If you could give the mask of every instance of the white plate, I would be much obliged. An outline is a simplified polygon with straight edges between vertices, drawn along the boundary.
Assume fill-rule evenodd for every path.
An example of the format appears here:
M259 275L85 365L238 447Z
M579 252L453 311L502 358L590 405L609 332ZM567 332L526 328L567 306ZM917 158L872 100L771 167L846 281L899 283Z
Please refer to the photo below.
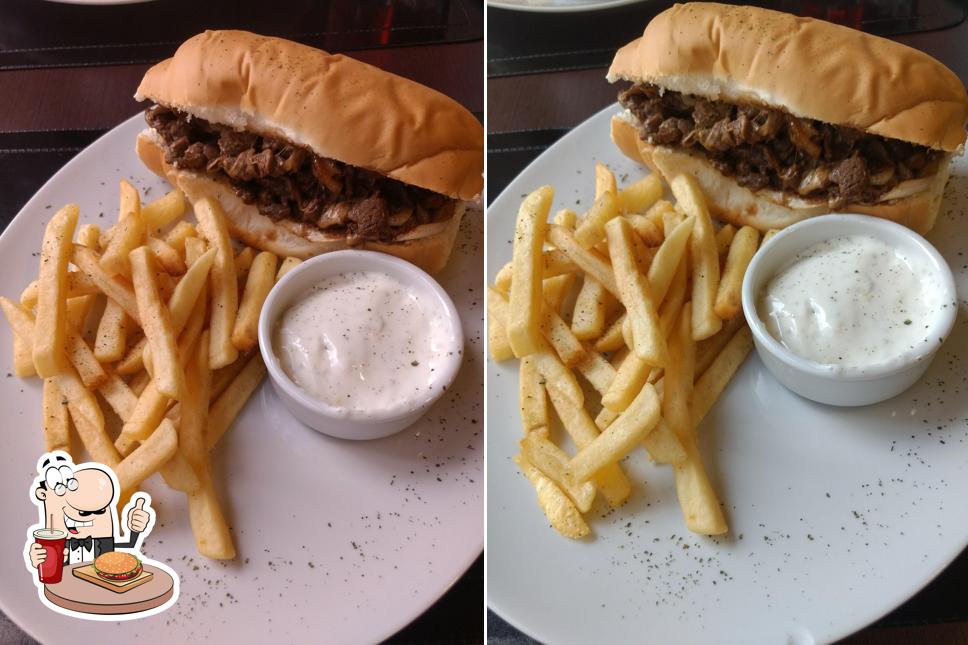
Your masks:
M40 642L155 643L186 642L252 642L254 638L279 642L376 642L394 633L433 604L477 558L483 548L482 327L482 218L479 212L467 213L450 264L438 278L454 300L463 320L467 358L451 391L418 424L390 438L368 442L334 440L294 421L265 382L213 454L214 475L233 527L239 559L225 565L198 557L188 522L184 496L168 489L157 475L145 487L153 496L160 523L144 542L144 554L168 564L181 576L181 597L173 608L157 616L118 625L70 619L52 612L42 605L22 558L24 529L38 518L28 496L35 460L44 451L40 430L40 382L0 376L0 408L4 417L0 469L0 514L4 519L0 540L0 608ZM63 204L74 201L81 205L81 221L109 225L116 216L118 179L125 177L154 198L170 188L144 168L134 153L134 141L144 122L139 114L108 133L71 161L32 198L0 238L4 269L0 277L0 294L14 299L37 272L37 251L47 219ZM0 326L0 364L5 375L11 364L11 336L5 321Z
M645 1L646 0L488 0L488 6L503 9L531 12L566 13L601 10L633 4Z
M955 164L937 226L928 236L955 271L962 318L920 384L889 402L856 410L826 407L795 396L776 382L752 354L700 428L703 454L712 479L725 505L732 533L718 540L690 534L683 525L669 468L653 466L639 450L624 462L637 484L630 502L614 512L597 505L590 515L594 537L577 543L555 535L537 506L534 492L511 461L520 435L516 393L517 368L511 362L488 366L488 603L501 617L544 643L608 642L794 644L834 641L876 620L921 589L961 552L968 541L968 516L963 505L968 484L968 330L964 321L968 288L968 242L963 233L968 206L968 163L961 157ZM609 122L617 106L602 111L560 140L517 177L488 210L488 274L490 279L510 257L514 219L522 195L545 183L557 187L555 206L585 210L592 202L595 159L607 163L621 180L640 178L646 170L625 159L609 140Z

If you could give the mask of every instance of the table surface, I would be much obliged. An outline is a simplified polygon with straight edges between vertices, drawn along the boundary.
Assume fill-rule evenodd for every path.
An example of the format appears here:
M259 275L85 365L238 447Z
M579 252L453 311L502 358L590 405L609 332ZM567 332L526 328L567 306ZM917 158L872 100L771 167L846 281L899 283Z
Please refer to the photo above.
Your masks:
M144 108L131 97L149 64L105 64L76 66L76 60L59 61L55 55L43 65L25 69L0 69L0 232L7 226L23 204L49 176L97 136ZM353 50L351 56L422 83L454 98L481 119L484 109L484 44L482 38L453 40L443 35L441 44L401 45ZM483 555L459 581L429 610L388 642L402 643L479 643L484 641ZM0 643L31 645L35 642L0 612ZM483 12L471 12L468 19L477 20L476 31L483 34ZM151 41L150 25L130 27L145 30L141 40ZM218 27L210 18L196 30ZM450 3L452 12L456 6L465 11L466 3ZM419 3L400 2L398 6L405 9ZM357 2L333 3L329 5L357 6ZM128 41L138 42L128 31ZM8 45L0 41L0 52Z
M492 200L523 167L566 132L616 100L617 89L606 82L601 53L602 32L615 25L616 18L627 17L636 10L631 8L599 13L587 13L571 18L557 16L544 19L558 21L542 29L537 14L519 19L510 12L488 8L488 48L489 72L487 102L488 126L488 201ZM847 645L927 643L947 643L968 645L968 606L963 589L968 577L968 556L966 552L933 583L905 605L878 623L844 640ZM927 52L949 66L964 82L968 82L968 21L939 31L900 35L892 39ZM520 43L504 41L493 26L516 23L513 32L527 31L548 42L527 44L533 51L554 52L555 68L530 74L534 61L525 56L521 74L508 70L509 53ZM534 642L488 611L488 641L496 645L529 645ZM648 8L640 8L639 13L656 14L672 3L649 3ZM580 21L581 28L574 28L570 20ZM587 44L580 40L585 33L589 34Z

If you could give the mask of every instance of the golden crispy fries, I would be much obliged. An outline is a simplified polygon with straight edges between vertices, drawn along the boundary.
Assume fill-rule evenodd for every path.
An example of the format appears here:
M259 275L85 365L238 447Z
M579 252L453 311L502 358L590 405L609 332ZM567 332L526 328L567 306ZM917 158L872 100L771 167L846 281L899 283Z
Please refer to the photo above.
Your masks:
M572 317L571 332L580 340L589 340L599 338L604 331L607 305L607 298L611 297L600 282L589 276L584 279L576 299Z
M676 271L662 306L659 311L659 326L664 337L668 338L672 331L673 325L678 318L680 310L686 297L688 274L688 258L683 256Z
M595 199L598 200L604 193L609 192L617 195L617 186L615 177L611 170L604 164L596 161L595 168Z
M571 329L561 318L552 304L546 302L542 314L541 330L545 337L549 341L556 352L566 366L571 367L581 361L585 356L584 348L578 339L571 333Z
M560 360L553 350L545 343L542 349L530 355L537 371L544 378L546 390L559 392L563 398L568 399L573 405L580 406L584 404L584 394L574 375Z
M187 266L191 266L209 249L204 239L197 237L191 237L185 239L185 257Z
M649 247L661 245L664 239L662 230L650 219L646 215L638 214L630 214L625 216L630 223L640 239Z
M162 229L184 214L186 209L185 198L179 189L173 189L164 196L145 205L141 210L142 217L147 228L157 234Z
M533 356L528 356L521 360L519 379L519 403L523 428L525 435L535 430L546 434L549 423L548 408L544 377L537 370Z
M704 197L695 180L687 175L679 175L672 180L671 188L677 199L679 204L688 215L696 217L690 241L690 255L693 269L692 312L693 336L695 340L702 340L715 334L722 327L722 322L713 309L720 279L719 263L714 230Z
M147 240L148 245L160 265L165 271L171 275L180 275L184 274L187 268L185 262L177 250L169 244L161 239L154 237L148 237Z
M240 284L244 285L246 279L250 268L257 252L251 247L246 247L235 256L235 267L237 278Z
M662 197L663 189L659 176L653 173L620 190L618 198L620 210L625 213L644 213Z
M178 434L175 427L170 420L164 419L146 441L118 464L113 467L119 483L122 499L136 491L142 482L148 477L156 472L175 455L178 445Z
M656 304L650 292L647 278L639 272L635 260L631 225L623 218L617 218L606 224L606 232L611 252L612 264L620 293L620 298L625 306L632 329L634 344L633 351L642 360L652 365L663 366L668 359L665 340L660 331Z
M630 351L617 371L602 398L602 406L615 412L622 412L628 407L645 384L653 367Z
M229 427L254 391L258 388L266 374L266 368L260 355L257 351L247 362L238 375L210 407L208 423L206 434L206 443L210 451Z
M208 198L199 201L195 206L195 211L201 233L218 252L211 270L211 279L210 364L213 370L234 362L238 356L238 351L232 343L231 338L238 307L238 290L234 262L234 257L224 214L216 201Z
M686 303L683 307L674 330L669 340L670 351L677 355L677 360L672 362L666 367L663 379L662 415L665 421L685 445L691 439L692 421L690 409L693 391L696 346L691 334L691 303Z
M86 388L74 369L69 366L55 377L58 388L67 402L69 411L75 427L86 449L94 460L114 468L120 461L120 457L113 445L105 429L103 414L93 393Z
M134 343L130 345L123 357L115 366L116 371L120 374L125 375L135 374L145 369L144 358L148 344L147 338L141 334Z
M566 470L569 460L568 455L545 437L537 433L531 433L520 441L520 449L523 457L557 485L574 503L579 511L584 513L589 511L594 500L596 492L594 483L587 481L578 484L573 478L566 475Z
M38 281L38 295L36 313L36 322L42 332L34 335L32 349L33 361L37 374L43 378L55 376L67 366L65 351L67 320L66 300L68 264L73 246L72 240L80 211L76 205L70 204L59 210L47 224L41 248Z
M657 201L646 211L645 216L648 219L662 232L664 236L674 229L675 225L668 227L665 226L665 214L671 211L674 212L674 208L671 202L661 199Z
M230 560L236 557L236 552L228 525L225 519L210 477L206 474L197 490L188 494L189 517L198 552L208 558L219 560Z
M587 345L584 345L585 351L585 357L574 366L600 394L604 395L617 373L610 363L598 352Z
M275 255L269 252L261 252L254 259L249 270L242 299L232 333L232 344L240 351L248 351L258 344L258 326L259 314L268 295L275 282L277 259Z
M131 251L130 267L142 325L154 360L153 381L159 392L173 399L180 399L184 390L184 372L178 360L177 342L168 308L162 301L154 278L155 272L154 259L147 247L143 246Z
M717 253L721 260L725 260L727 254L737 231L736 227L731 224L724 224L716 233L716 239Z
M62 394L54 378L44 379L42 398L42 427L46 451L63 450L69 454L72 454L71 440L69 430L69 415L66 400Z
M245 367L249 359L254 352L250 352L241 355L235 362L227 366L214 371L213 373L210 391L210 403L214 402L228 387Z
M686 461L687 455L681 442L665 421L661 419L656 427L644 440L643 444L653 462L661 464L678 464Z
M120 184L120 209L119 222L113 229L107 246L100 259L100 265L108 275L122 275L130 278L129 252L146 243L146 226L141 214L140 196L137 191L129 182L122 180Z
M735 235L729 250L714 306L715 313L722 319L727 320L737 316L741 311L741 291L744 274L757 249L759 238L758 232L750 226L744 226Z
M302 263L301 259L293 257L286 257L281 263L276 276L276 283L290 271L297 266Z
M74 327L70 327L67 332L67 353L69 361L75 368L86 388L95 389L109 378L98 361L90 347Z
M623 333L624 324L627 316L623 313L613 321L599 339L595 340L595 350L602 352L612 352L626 346Z
M696 351L696 359L695 378L698 379L705 371L739 329L747 324L743 316L739 316L725 322L723 328L716 335L698 343Z
M613 411L603 407L594 420L595 424L600 430L604 430L619 417L621 413Z
M578 217L576 212L570 209L562 209L556 212L552 220L554 224L568 228L573 230L577 223Z
M192 223L185 221L180 221L162 238L166 243L177 251L184 260L185 253L185 243L186 239L197 235L197 231Z
M596 199L592 207L581 220L574 233L575 240L586 249L590 249L604 240L604 228L606 223L618 215L618 199L614 192L606 192Z
M191 466L177 450L175 454L160 470L166 484L172 488L190 495L200 490L203 484L197 477Z
M583 271L602 283L605 288L616 297L620 297L619 290L609 261L596 251L586 249L575 239L575 235L567 229L557 226L551 226L548 235L549 240Z
M540 347L540 341L543 303L542 290L543 268L541 252L553 191L550 187L542 187L529 195L522 204L518 214L513 245L513 270L509 298L509 311L506 325L510 345L518 358L531 354Z
M674 470L677 495L687 528L695 533L707 535L722 535L729 531L720 504L699 456L698 451L691 451L687 460L681 464L673 466Z
M124 356L126 347L128 327L130 320L122 307L115 301L109 298L106 303L99 322L96 336L94 352L97 359L102 362L107 363L118 361Z
M695 219L690 218L685 220L674 229L672 229L656 253L648 272L649 283L657 306L661 305L672 282L681 259L684 257Z
M542 274L545 279L578 271L578 267L572 262L568 256L558 249L547 249L542 252ZM495 287L504 293L509 293L513 275L512 262L508 262L499 271L495 279Z
M563 303L570 292L575 280L575 274L561 274L563 275L546 278L542 281L542 292L545 303L549 305L557 312L561 311Z
M583 407L562 396L554 388L548 388L548 394L565 430L569 435L579 451L591 444L599 435L600 431ZM631 493L631 483L617 463L604 467L595 477L593 481L611 506L616 507L625 502Z
M141 322L138 312L137 304L133 290L129 281L119 276L111 276L102 269L97 254L92 250L82 246L74 246L71 262L87 275L108 298L116 301L132 319L140 326Z
M13 332L13 350L12 354L13 364L13 373L20 378L25 378L36 374L34 367L32 353L32 346L20 336Z
M507 338L506 322L507 318L507 301L504 295L493 287L488 286L487 295L488 350L495 363L510 359L514 356Z
M151 379L150 373L143 369L129 380L128 384L133 393L139 398L146 388Z
M80 271L68 271L67 277L66 296L69 299L86 295L98 295L102 292L88 275ZM39 283L36 279L28 284L21 294L20 299L21 304L29 309L33 309L37 303Z
M208 354L204 351L196 351L186 366L186 383L188 387L185 398L181 403L181 411L179 433L179 451L193 468L198 479L202 481L207 477L208 467L208 452L204 435L207 422L211 384L211 373L208 368ZM200 347L208 347L207 331L200 336ZM270 274L274 278L275 266Z
M130 418L137 404L138 398L131 389L116 373L108 372L108 378L98 387L98 391L104 398L122 421L125 422Z
M583 448L568 463L566 471L575 481L584 482L588 480L602 469L619 461L648 435L658 422L660 414L660 405L658 397L653 386L647 384L641 390L632 403L623 413L589 444Z
M24 306L14 302L8 298L0 297L0 306L11 328L16 335L22 338L33 347L34 339L34 320L32 315Z
M590 529L571 499L547 477L520 455L515 455L514 460L521 471L534 487L538 497L538 503L552 527L563 536L574 539L580 539L590 534Z
M753 346L752 334L749 328L744 326L730 340L709 367L695 383L693 399L692 417L694 428L699 425L727 385L739 367L745 360Z

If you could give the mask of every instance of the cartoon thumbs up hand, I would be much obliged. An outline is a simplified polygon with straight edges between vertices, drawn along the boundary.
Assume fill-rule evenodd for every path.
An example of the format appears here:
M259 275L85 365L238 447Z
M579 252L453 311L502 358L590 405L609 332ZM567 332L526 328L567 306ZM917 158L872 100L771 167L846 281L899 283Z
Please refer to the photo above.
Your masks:
M134 507L130 510L128 518L128 531L141 533L145 531L150 521L150 514L145 508L146 498L143 496L139 496Z

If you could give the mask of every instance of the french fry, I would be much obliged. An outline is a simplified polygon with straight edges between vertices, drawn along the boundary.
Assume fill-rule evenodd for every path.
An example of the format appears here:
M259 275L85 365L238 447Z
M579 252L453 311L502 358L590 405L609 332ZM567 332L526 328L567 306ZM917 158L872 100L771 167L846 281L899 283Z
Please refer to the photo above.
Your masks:
M115 369L119 374L126 375L135 374L145 369L144 358L148 342L146 336L140 335L128 348L121 360L115 365Z
M68 299L86 295L100 295L101 291L91 278L86 274L80 271L68 271L67 276L66 296ZM20 303L29 309L33 309L37 303L39 282L35 279L21 292Z
M694 390L692 414L694 428L698 427L733 376L748 355L753 346L752 335L750 328L743 326L733 337L696 382Z
M550 346L545 342L540 350L529 355L532 359L535 369L544 377L546 390L560 392L561 396L569 400L572 404L581 407L584 402L584 394L574 375L560 360Z
M255 249L247 246L235 256L234 260L237 279L240 285L244 285L247 278L248 273L256 254Z
M741 311L741 291L744 275L757 249L759 238L758 232L752 227L744 226L736 233L730 246L714 306L714 310L717 316L724 320L730 319L738 315Z
M561 209L556 212L552 220L554 224L574 230L578 219L577 213L570 209Z
M160 470L163 478L166 484L172 488L190 495L199 491L202 487L202 483L197 477L191 466L177 450L175 454Z
M609 425L615 421L621 413L613 411L603 407L594 420L595 424L600 430L604 431Z
M716 239L717 253L721 260L721 261L725 260L730 247L737 231L736 227L731 224L724 224L716 233Z
M571 329L561 318L552 304L546 302L542 312L541 331L552 346L565 365L571 368L585 357L585 350L580 341L571 333Z
M143 246L131 251L130 267L143 330L154 359L153 381L158 391L168 397L178 400L184 393L184 372L179 361L177 342L168 308L162 301L154 277L154 259L147 247Z
M607 165L600 162L596 162L595 167L595 199L600 198L606 191L617 195L617 183L614 175Z
M70 204L59 210L47 224L41 248L38 281L38 295L35 320L42 333L34 334L32 352L36 373L43 378L55 376L67 367L65 351L67 322L66 298L68 265L73 245L72 241L79 214L78 205Z
M210 393L210 403L214 402L236 378L245 367L251 357L252 352L242 354L234 363L219 369L213 371Z
M189 517L198 552L206 557L217 560L230 560L236 558L236 552L229 528L225 519L210 476L206 475L197 490L188 494Z
M672 331L673 325L679 316L679 312L686 297L688 277L688 257L681 257L680 262L659 312L659 326L664 338L668 338Z
M151 378L150 374L145 370L143 369L133 376L128 382L129 387L136 396L140 397L150 382Z
M127 384L115 373L109 371L107 379L98 387L98 391L104 398L122 421L125 422L130 418L137 404L138 398Z
M78 227L75 239L75 243L92 248L97 248L100 237L100 228L94 224L85 224Z
M647 277L641 274L636 266L632 238L634 234L628 221L623 218L617 218L606 224L606 232L611 252L612 264L620 293L620 298L625 306L632 329L634 343L633 352L642 360L652 365L663 366L668 359L665 340L660 331L656 304L650 292Z
M692 309L693 338L698 341L714 335L722 327L722 320L715 314L714 305L720 277L718 253L716 247L715 234L704 196L695 180L687 175L678 175L671 181L671 188L677 199L679 204L687 214L696 218L690 241L690 254L693 270Z
M567 397L563 396L554 388L547 388L548 394L565 430L569 435L579 451L591 444L600 433L600 431L583 407L579 404L577 405ZM612 507L620 506L631 495L631 484L627 477L618 464L612 464L602 469L594 478L594 483Z
M645 384L652 369L650 365L641 359L633 352L629 353L623 361L602 397L602 406L615 412L622 412L628 407Z
M185 213L186 206L184 197L180 190L174 188L164 196L145 205L140 211L146 228L157 234L165 227Z
M579 511L584 513L590 510L596 493L595 484L589 481L579 483L565 473L569 460L568 455L545 437L537 433L532 433L525 436L519 443L522 456L543 474L554 482L572 500Z
M238 292L232 247L224 214L217 202L208 197L197 202L194 210L199 222L199 231L218 252L211 270L210 364L212 369L223 367L235 361L238 356L238 351L232 343L231 338L238 307Z
M178 433L170 420L164 419L150 437L117 465L113 466L121 491L121 498L125 497L136 491L142 482L157 471L174 456L178 446Z
M648 219L662 232L664 236L674 229L675 225L668 227L665 226L665 214L670 211L674 212L674 208L671 202L663 199L659 199L646 211L645 216Z
M663 227L666 232L672 231L682 223L686 218L679 208L671 206L661 213L663 223Z
M549 187L542 187L530 194L523 202L518 212L513 245L513 260L512 279L509 296L509 309L507 321L508 340L516 356L520 358L536 351L540 346L543 301L542 292L542 260L541 253L548 216L554 191Z
M580 539L590 534L590 529L577 508L568 496L549 479L520 455L515 455L514 460L519 468L535 489L538 497L538 503L552 527L562 535L574 539Z
M147 237L147 243L159 264L169 275L180 275L184 274L187 268L185 262L177 250L169 244L163 240L155 237Z
M84 446L94 461L100 462L113 468L120 462L120 457L105 429L103 414L93 393L85 387L73 367L69 366L55 377L57 385L67 403L71 418Z
M181 413L179 431L179 451L189 463L200 481L204 481L208 474L208 452L204 437L208 416L209 400L211 385L211 373L208 367L208 353L204 351L196 351L186 364L186 381L187 389L185 398L181 403ZM199 341L200 347L208 347L208 332L202 332ZM275 267L273 266L269 277L274 277Z
M578 268L565 253L558 249L545 249L542 253L542 275L545 279L569 273L577 272ZM513 275L513 262L508 262L499 271L495 278L495 287L504 293L509 293Z
M94 353L98 360L104 363L109 363L121 360L124 355L126 347L128 330L130 319L120 305L115 301L108 298L99 323L96 335Z
M775 235L779 232L777 229L769 229L764 235L760 247L764 245Z
M630 214L625 216L630 223L640 239L648 246L657 246L661 244L664 238L662 230L653 221L643 214Z
M546 434L549 424L548 405L544 378L537 369L532 355L521 360L519 375L519 403L523 428L525 435L534 431L539 431Z
M695 374L697 380L704 373L709 366L739 329L747 324L741 315L724 323L723 328L715 335L698 343L696 351L696 363Z
M660 418L660 405L658 397L653 386L647 384L623 413L589 444L583 448L567 463L566 472L578 482L585 482L605 467L616 464L654 429Z
M612 352L626 346L623 334L623 328L625 320L627 316L623 313L611 323L601 337L596 340L594 346L597 351L604 352Z
M669 464L676 465L686 461L687 455L681 441L664 420L661 418L655 429L643 440L643 445L654 462L661 464Z
M13 364L13 372L17 377L26 378L35 375L36 371L34 367L32 353L32 346L19 335L13 332L13 350L12 354Z
M62 394L54 378L44 379L42 398L42 428L44 439L45 449L48 453L55 450L62 450L72 455L71 440L69 430L69 415L66 400Z
M589 340L599 338L604 331L606 315L607 299L611 297L602 284L593 277L587 275L576 298L572 316L571 332L580 340Z
M678 226L670 232L656 253L649 268L648 277L651 290L657 306L661 306L681 260L685 254L695 220L690 218L685 220Z
M542 282L542 292L545 303L557 312L562 309L562 305L570 292L575 280L575 274L562 274L562 275L546 278Z
M597 199L592 207L584 216L574 232L574 238L584 249L590 249L604 240L604 228L606 223L618 215L618 199L614 192L605 192Z
M77 371L86 388L95 389L107 380L108 376L88 344L74 328L70 327L67 331L67 351L68 359Z
M128 181L120 180L120 212L118 224L114 227L107 246L100 259L100 265L108 275L116 276L120 274L126 277L131 277L130 268L129 253L136 248L144 244L146 239L146 227L141 212L140 196L137 191Z
M197 231L192 223L185 221L180 221L166 234L163 239L167 244L173 248L184 258L185 254L185 243L186 239L197 235Z
M297 266L302 263L301 259L293 257L286 257L281 263L276 276L276 283L290 271Z
M24 306L4 297L0 297L0 306L14 334L20 337L32 347L34 343L34 320L32 315Z
M721 535L728 532L728 527L717 497L702 463L697 451L690 453L689 457L684 463L673 466L674 470L677 495L687 528L696 533L707 535Z
M206 432L206 441L209 451L217 443L265 377L267 371L260 354L256 352L247 362L240 373L210 407L208 424Z
M695 353L696 345L691 336L691 303L686 303L682 308L669 342L670 351L678 358L666 367L663 382L662 413L663 418L683 444L687 444L692 439L692 421L690 409L692 401L695 366Z
M614 379L617 373L610 363L598 352L586 344L584 345L585 351L585 356L580 362L575 365L575 369L582 374L595 389L602 395L608 390L609 386Z
M275 255L269 252L261 252L254 259L249 270L241 303L239 307L232 334L232 344L240 351L248 351L258 344L258 328L259 314L266 299L275 282L277 259Z
M136 324L141 325L137 304L133 290L129 281L119 276L110 276L101 268L99 258L95 252L83 246L74 246L71 262L87 275L108 298L116 301Z
M191 266L208 250L208 246L205 240L199 237L190 237L185 239L185 253L186 265Z
M489 351L493 359L498 362L512 358L513 354L507 338L506 324L508 315L508 303L506 297L494 287L488 286L487 291L488 343Z
M572 232L562 227L556 226L551 226L548 233L549 241L565 254L575 265L601 283L611 293L616 297L620 297L619 290L609 261L596 251L586 249L579 244Z
M619 207L623 213L644 213L662 197L663 189L659 176L653 173L641 179L619 191Z

